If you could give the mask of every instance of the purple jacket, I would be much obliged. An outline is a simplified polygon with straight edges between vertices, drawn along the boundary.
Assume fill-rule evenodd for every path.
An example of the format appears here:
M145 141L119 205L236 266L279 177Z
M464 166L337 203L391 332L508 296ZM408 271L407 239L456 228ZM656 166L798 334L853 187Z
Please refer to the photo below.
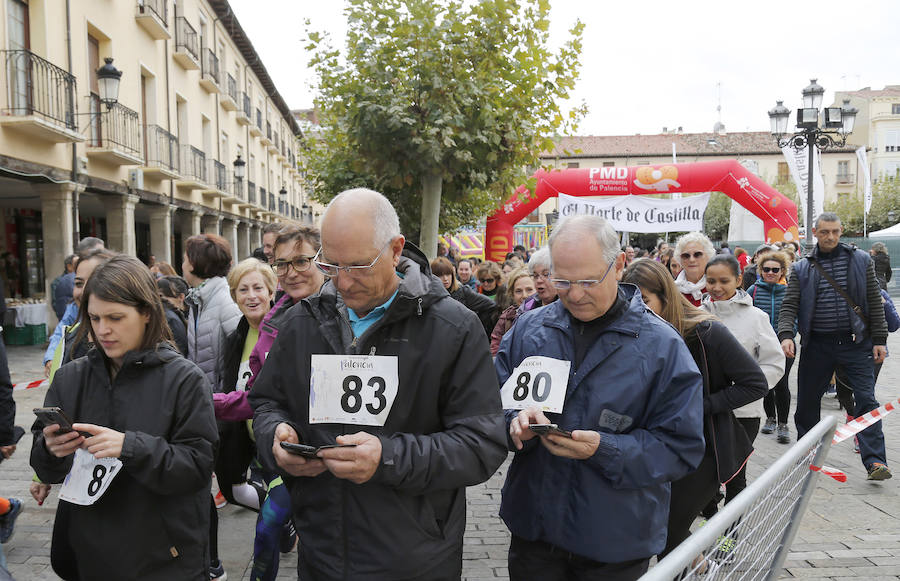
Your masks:
M264 363L267 355L279 332L278 324L283 315L294 304L289 294L285 293L265 316L259 327L259 338L249 358L249 365L252 375L249 379L245 391L233 391L225 393L214 393L214 406L216 418L225 421L236 421L252 419L254 413L247 400L247 395ZM277 316L277 320L273 320Z

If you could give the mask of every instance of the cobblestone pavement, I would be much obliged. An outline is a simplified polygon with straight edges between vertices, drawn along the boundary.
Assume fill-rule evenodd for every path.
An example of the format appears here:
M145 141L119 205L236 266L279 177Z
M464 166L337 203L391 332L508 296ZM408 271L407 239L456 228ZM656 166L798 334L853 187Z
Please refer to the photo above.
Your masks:
M827 463L846 472L849 480L843 484L821 476L789 556L781 578L799 578L808 581L863 579L875 581L900 579L900 418L900 412L884 421L889 463L893 461L898 478L880 483L867 482L863 468L850 440L831 448ZM12 573L18 581L57 580L49 565L50 534L56 503L56 490L41 508L30 497L28 488L32 473L27 461L31 440L26 434L14 457L0 465L0 494L24 498L26 507L17 522L15 536L4 546ZM464 555L464 579L472 581L507 577L506 558L509 534L497 514L507 463L490 480L469 490ZM231 579L249 579L248 565L251 557L255 513L228 505L220 511L219 551ZM41 377L41 349L37 347L8 347L13 382L25 381ZM879 379L877 394L881 403L900 397L900 336L891 335L889 349L899 355L888 358ZM788 447L776 443L773 436L760 435L756 442L756 451L749 463L750 479L755 477ZM46 388L16 392L18 425L29 427L33 419L31 409L42 403ZM283 556L279 579L296 579L296 556ZM836 400L825 398L822 405L823 413L838 413ZM795 378L791 383L793 392L796 388Z

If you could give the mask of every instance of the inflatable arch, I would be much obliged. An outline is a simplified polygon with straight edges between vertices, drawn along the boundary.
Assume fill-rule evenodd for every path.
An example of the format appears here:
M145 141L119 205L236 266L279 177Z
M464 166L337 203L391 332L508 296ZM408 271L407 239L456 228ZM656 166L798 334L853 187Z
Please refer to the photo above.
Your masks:
M541 169L533 175L537 182L533 195L523 202L520 196L528 194L528 187L522 186L486 221L485 250L487 260L502 261L512 249L514 226L547 199L561 193L577 196L633 195L667 193L694 193L712 191L723 192L762 220L767 243L800 239L796 205L735 160L624 167L600 167L546 171Z

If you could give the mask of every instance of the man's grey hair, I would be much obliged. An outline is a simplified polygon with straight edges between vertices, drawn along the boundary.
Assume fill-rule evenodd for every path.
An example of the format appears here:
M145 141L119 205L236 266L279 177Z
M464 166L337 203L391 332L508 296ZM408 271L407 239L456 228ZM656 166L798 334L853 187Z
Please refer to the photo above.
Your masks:
M613 263L621 252L619 245L618 235L611 225L604 219L598 216L586 215L579 215L568 218L554 228L549 238L549 245L551 252L556 239L572 235L586 236L593 235L601 249L602 254L607 264Z
M828 222L835 222L842 223L839 217L836 213L830 212L822 212L816 219L814 223L814 227L817 228L819 227L819 223L823 221Z
M363 198L357 202L345 200L350 203L368 204L372 207L370 213L374 228L373 246L380 249L385 246L392 240L401 234L398 216L390 201L381 193L367 188L355 188L341 192L330 201L323 214L322 221L335 204L339 203L347 198Z
M105 243L102 239L94 237L85 237L75 246L75 254L83 253L92 250L105 247Z
M262 233L263 235L273 233L277 234L284 228L285 224L278 222L273 222L264 226Z
M696 243L700 244L708 260L712 258L716 255L715 247L707 236L700 232L690 232L682 236L676 241L675 250L675 255L680 257L686 245L692 243Z
M541 267L545 267L550 270L551 264L551 259L549 247L544 246L532 254L527 265L529 270L532 275Z

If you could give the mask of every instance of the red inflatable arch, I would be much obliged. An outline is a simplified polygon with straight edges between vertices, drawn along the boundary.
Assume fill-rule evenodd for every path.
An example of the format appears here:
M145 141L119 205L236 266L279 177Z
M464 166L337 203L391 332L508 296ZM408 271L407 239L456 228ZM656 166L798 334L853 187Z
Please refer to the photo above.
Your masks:
M767 241L800 240L796 205L734 160L624 167L601 167L547 171L540 170L534 174L537 183L534 194L524 203L519 194L527 193L529 188L522 186L487 221L485 239L485 253L488 260L503 261L512 248L514 226L547 199L561 193L573 196L635 195L665 193L692 193L712 191L723 192L762 220Z

